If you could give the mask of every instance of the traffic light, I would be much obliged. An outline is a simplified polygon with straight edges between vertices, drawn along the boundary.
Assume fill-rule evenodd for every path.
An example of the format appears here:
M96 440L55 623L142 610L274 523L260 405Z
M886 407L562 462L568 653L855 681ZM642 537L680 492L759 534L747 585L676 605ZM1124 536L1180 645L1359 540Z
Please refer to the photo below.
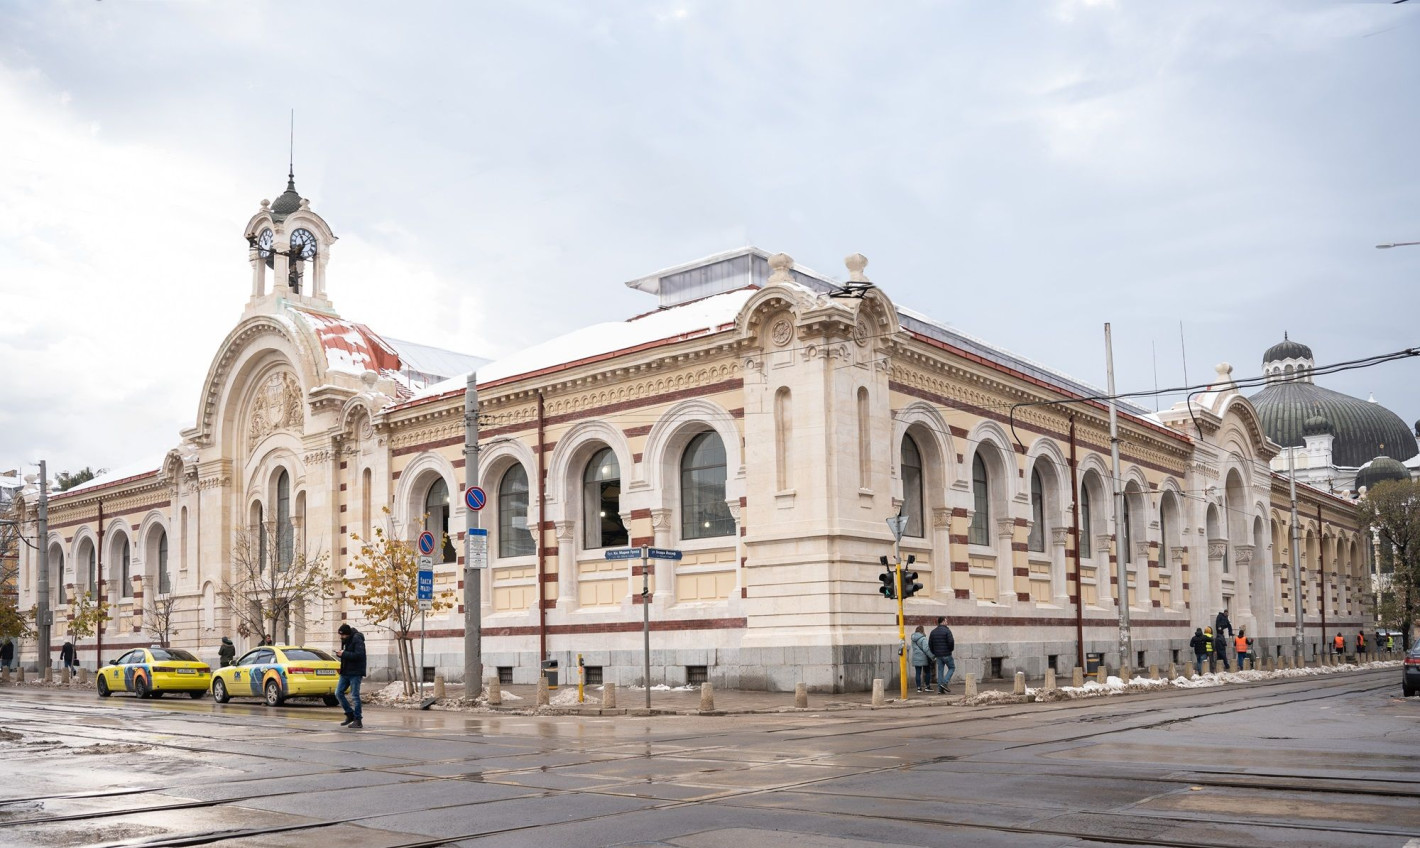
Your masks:
M902 590L904 599L911 597L923 589L922 584L917 582L919 572L904 570L902 574ZM909 554L907 560L907 565L912 565L915 561L915 555Z
M895 581L895 574L890 569L879 575L880 584L882 584L878 590L883 597L890 600L896 600Z

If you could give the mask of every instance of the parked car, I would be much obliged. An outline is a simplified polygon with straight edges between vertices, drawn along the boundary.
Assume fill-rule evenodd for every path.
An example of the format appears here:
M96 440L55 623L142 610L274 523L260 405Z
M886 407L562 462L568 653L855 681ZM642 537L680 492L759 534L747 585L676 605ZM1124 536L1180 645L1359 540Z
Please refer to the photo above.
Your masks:
M195 700L204 697L212 679L210 666L185 650L154 646L131 650L98 670L96 685L99 698L106 698L115 692L132 692L139 698L159 698L168 692L185 693Z
M340 664L338 659L320 648L289 646L260 646L248 652L231 666L220 668L212 677L211 687L214 699L219 703L227 703L232 697L261 697L270 706L279 706L289 698L320 698L326 706L336 706L338 702L335 696Z
M1403 664L1403 695L1409 697L1420 693L1420 642L1416 643L1408 653Z

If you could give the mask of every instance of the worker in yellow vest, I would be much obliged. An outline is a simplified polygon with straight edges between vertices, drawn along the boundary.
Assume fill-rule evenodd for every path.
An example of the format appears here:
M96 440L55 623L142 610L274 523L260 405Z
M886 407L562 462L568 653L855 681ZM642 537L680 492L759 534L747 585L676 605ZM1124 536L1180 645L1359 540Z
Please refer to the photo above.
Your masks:
M1211 627L1204 627L1205 654L1207 659L1211 659L1214 654L1214 650L1213 631ZM1200 673L1205 672L1201 668Z

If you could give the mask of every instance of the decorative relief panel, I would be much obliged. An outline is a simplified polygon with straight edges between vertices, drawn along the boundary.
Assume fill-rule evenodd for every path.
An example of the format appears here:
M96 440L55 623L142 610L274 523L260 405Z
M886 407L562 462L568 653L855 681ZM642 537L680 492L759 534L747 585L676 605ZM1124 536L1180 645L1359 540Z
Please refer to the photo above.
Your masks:
M251 450L265 437L278 430L299 430L303 424L302 393L299 385L289 371L272 374L257 391L248 423L247 448Z

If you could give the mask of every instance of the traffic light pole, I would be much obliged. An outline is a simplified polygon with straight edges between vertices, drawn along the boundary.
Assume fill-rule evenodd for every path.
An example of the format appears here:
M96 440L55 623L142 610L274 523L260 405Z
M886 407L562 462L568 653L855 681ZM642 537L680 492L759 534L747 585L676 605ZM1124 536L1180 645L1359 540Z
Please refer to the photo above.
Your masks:
M894 555L895 559L894 567L897 607L897 618L900 644L899 648L900 694L901 700L907 700L907 673L908 661L906 647L904 606L903 577L900 539L900 535L895 541Z

